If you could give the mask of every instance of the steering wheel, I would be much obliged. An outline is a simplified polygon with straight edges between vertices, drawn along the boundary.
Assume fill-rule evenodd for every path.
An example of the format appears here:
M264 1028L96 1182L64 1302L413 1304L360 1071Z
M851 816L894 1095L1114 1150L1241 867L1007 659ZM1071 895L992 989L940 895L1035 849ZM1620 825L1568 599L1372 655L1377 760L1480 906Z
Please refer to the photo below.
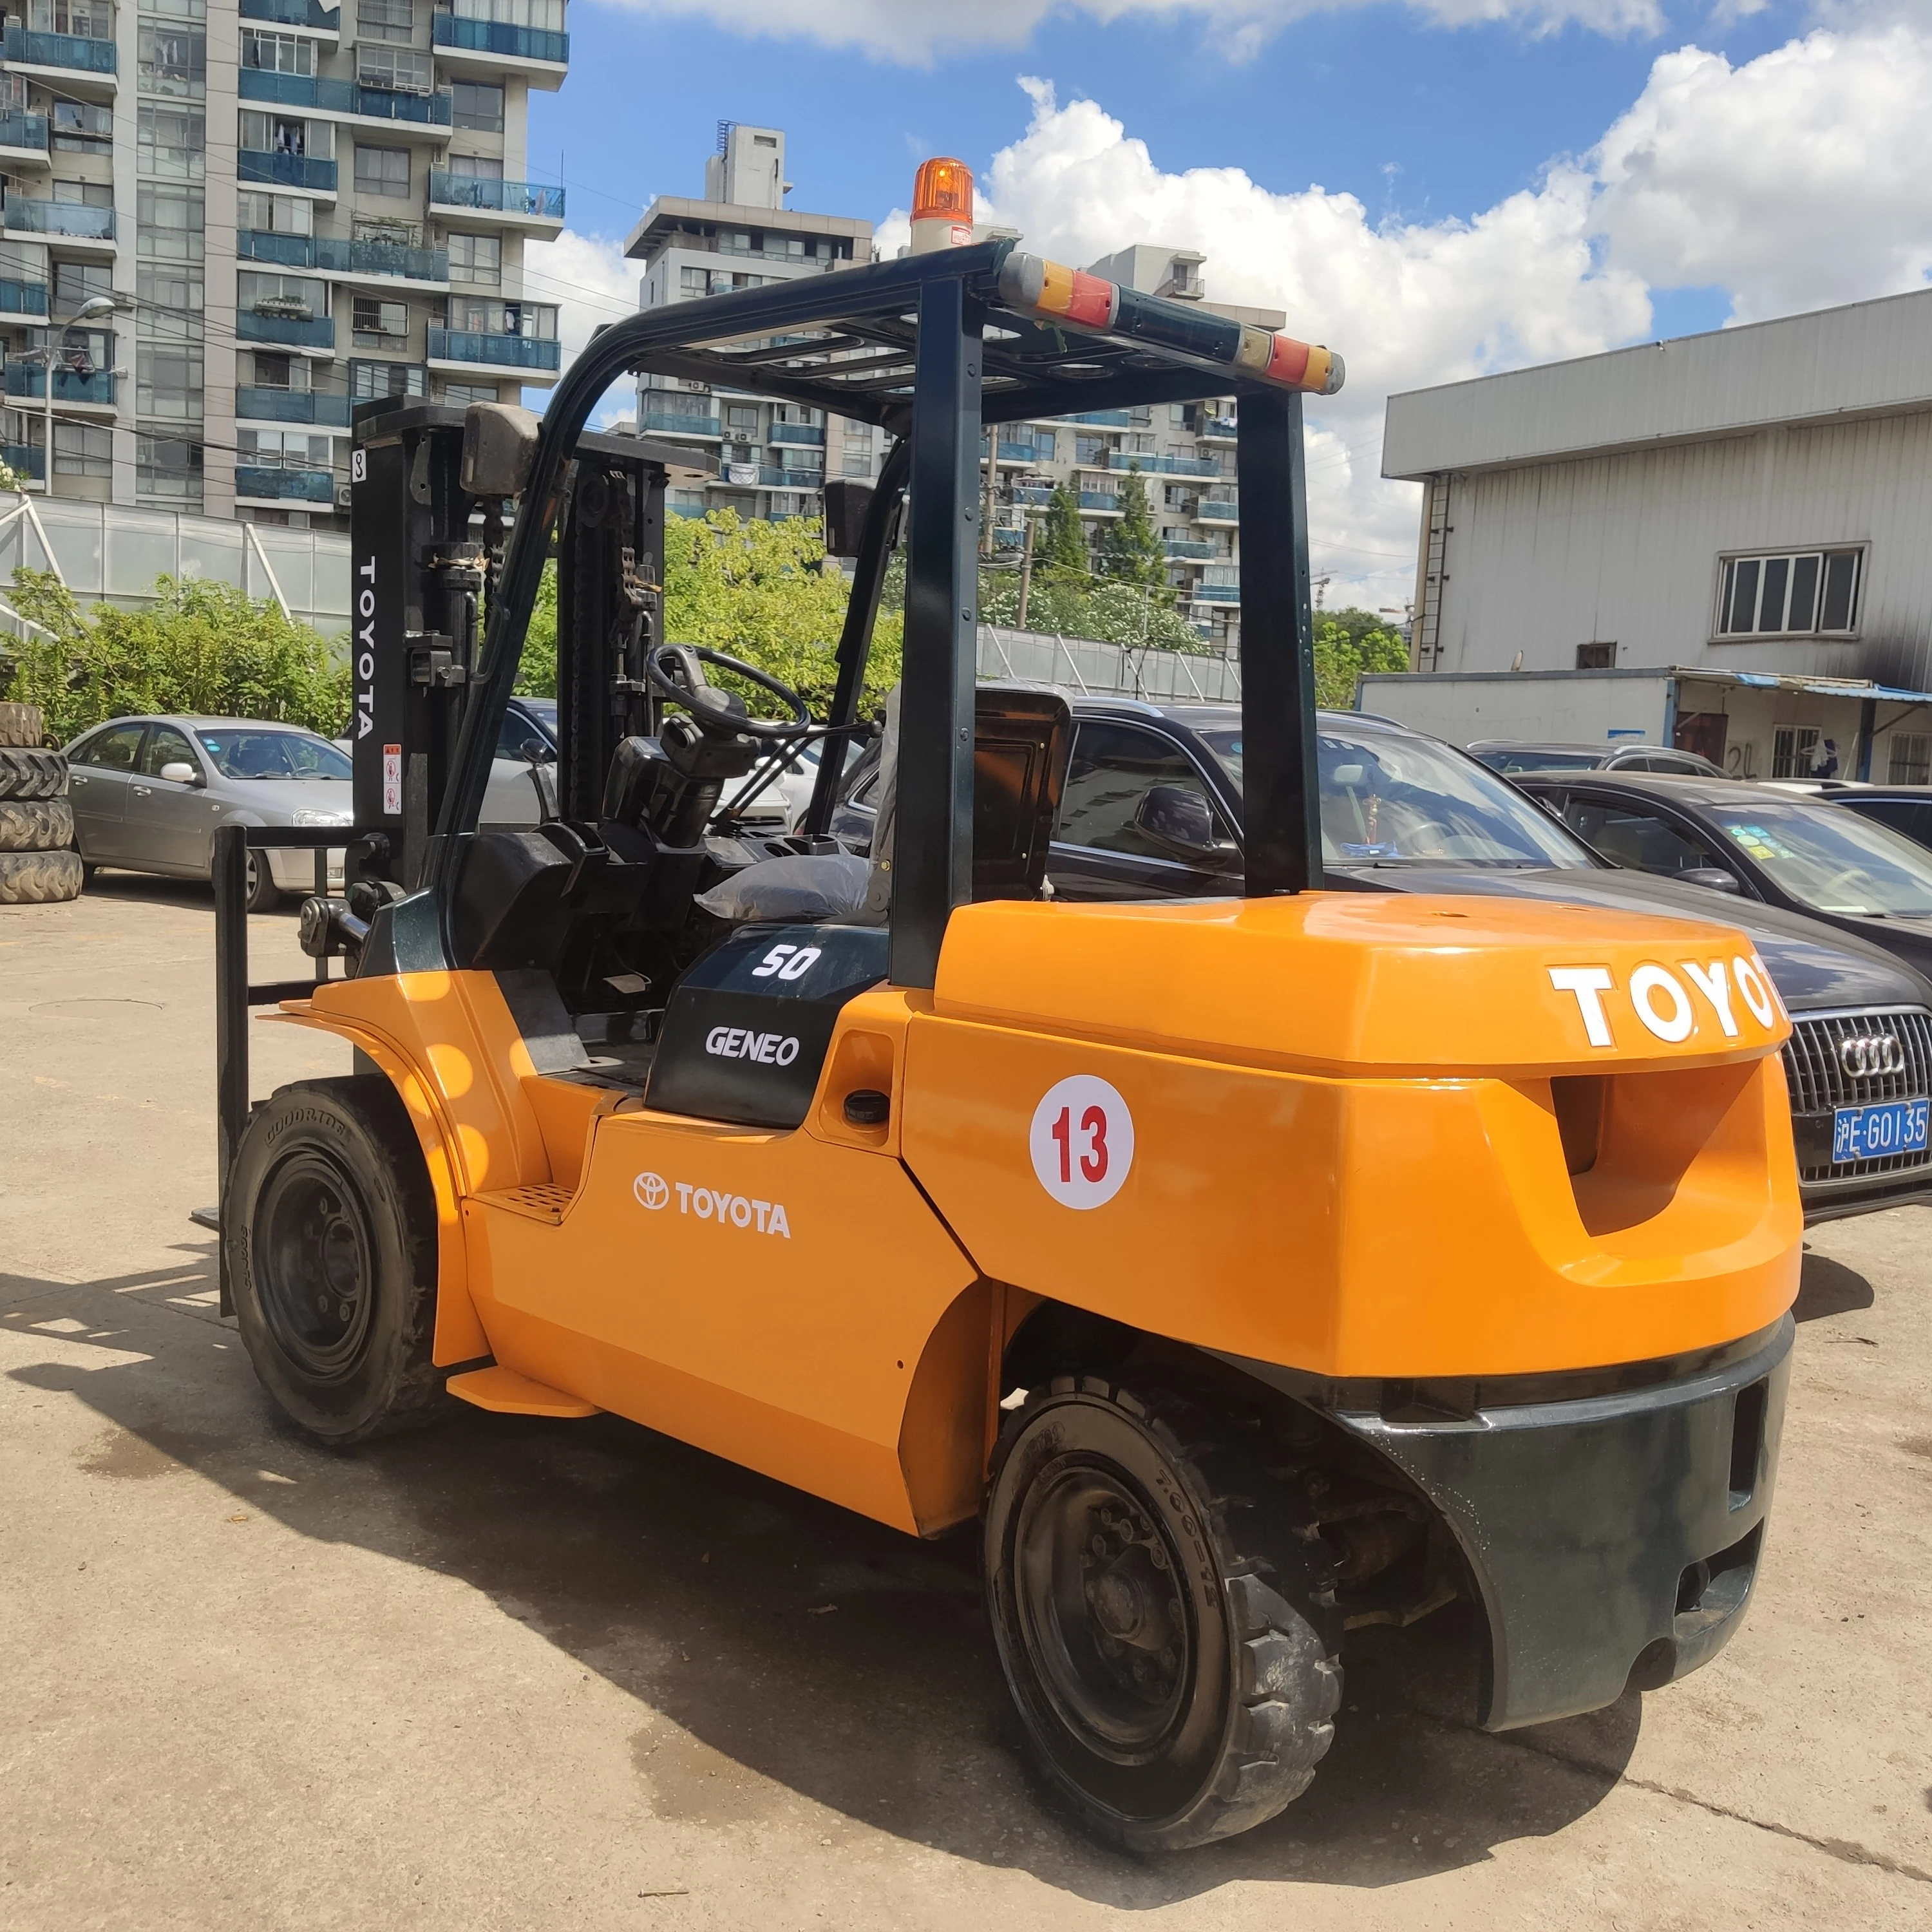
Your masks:
M743 734L768 740L789 739L812 724L808 706L795 691L754 665L706 646L670 644L660 646L647 655L644 667L647 680L656 690L687 706L701 728L731 735ZM741 676L774 697L794 713L789 720L754 719L744 713L740 700L712 685L699 668L711 664Z

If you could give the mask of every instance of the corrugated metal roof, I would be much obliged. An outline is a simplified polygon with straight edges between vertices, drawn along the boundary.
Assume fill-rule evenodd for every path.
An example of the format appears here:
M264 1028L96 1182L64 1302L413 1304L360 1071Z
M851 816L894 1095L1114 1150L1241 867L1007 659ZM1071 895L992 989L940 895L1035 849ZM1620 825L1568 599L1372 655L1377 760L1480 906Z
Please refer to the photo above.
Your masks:
M1616 667L1597 670L1544 669L1520 670L1366 673L1359 681L1364 686L1400 678L1420 685L1432 679L1462 682L1590 682L1670 679L1689 682L1784 690L1853 700L1932 704L1932 692L1880 685L1866 681L1786 674L1756 673L1706 666L1661 665Z
M1932 407L1932 290L1918 292L1391 396L1387 404L1382 474L1403 479L1714 438L1786 424Z

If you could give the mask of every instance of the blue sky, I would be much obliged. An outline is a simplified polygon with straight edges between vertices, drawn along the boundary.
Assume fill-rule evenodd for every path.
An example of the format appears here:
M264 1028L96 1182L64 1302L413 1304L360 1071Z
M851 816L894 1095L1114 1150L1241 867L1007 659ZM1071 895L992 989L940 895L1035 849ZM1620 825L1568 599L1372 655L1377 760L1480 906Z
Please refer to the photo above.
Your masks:
M560 94L532 97L530 172L568 185L571 232L530 259L531 296L564 300L566 349L634 301L635 269L614 248L652 194L698 194L720 118L784 128L796 208L881 219L906 202L918 158L956 153L1040 251L1082 263L1136 239L1203 248L1209 296L1281 307L1292 329L1343 350L1351 383L1313 422L1310 509L1329 566L1366 598L1396 596L1414 540L1414 489L1378 477L1382 406L1392 391L1924 285L1932 257L1932 0L1719 0L1718 8L1673 12L1660 0L1423 0L1308 10L1304 0L571 0L572 75ZM738 32L752 7L794 26L785 38ZM929 46L935 25L967 44Z

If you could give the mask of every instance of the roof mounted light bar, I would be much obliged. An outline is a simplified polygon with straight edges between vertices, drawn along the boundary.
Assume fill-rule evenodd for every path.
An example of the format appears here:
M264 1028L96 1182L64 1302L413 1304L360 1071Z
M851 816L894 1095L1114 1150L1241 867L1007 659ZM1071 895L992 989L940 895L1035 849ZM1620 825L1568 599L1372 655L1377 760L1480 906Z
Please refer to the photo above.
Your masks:
M1330 396L1341 389L1346 374L1342 358L1328 350L1214 314L1204 308L1142 293L1096 276L1016 250L1006 256L998 272L999 292L1010 306L1066 326L1137 340L1226 368L1235 373L1303 392Z

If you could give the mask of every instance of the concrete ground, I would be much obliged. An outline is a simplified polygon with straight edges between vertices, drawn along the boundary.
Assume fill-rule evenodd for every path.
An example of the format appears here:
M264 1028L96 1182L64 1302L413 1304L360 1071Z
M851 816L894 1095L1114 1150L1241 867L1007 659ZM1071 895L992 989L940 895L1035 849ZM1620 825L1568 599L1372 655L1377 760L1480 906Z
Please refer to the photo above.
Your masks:
M1737 1640L1702 1673L1588 1718L1497 1738L1473 1729L1470 1637L1455 1612L1354 1649L1336 1743L1306 1798L1234 1843L1150 1864L1112 1856L1071 1830L1024 1769L981 1616L970 1544L921 1545L630 1426L468 1415L436 1431L337 1458L280 1429L214 1302L211 1238L186 1217L214 1197L211 912L205 890L110 874L74 906L0 911L0 1923L14 1932L281 1928L1083 1927L1139 1918L1177 1927L1925 1927L1932 1910L1932 1210L1912 1208L1817 1230L1810 1241L1780 1493L1756 1598ZM256 1088L347 1069L331 1042L274 1024L256 1027ZM299 970L290 918L254 921L262 976Z

